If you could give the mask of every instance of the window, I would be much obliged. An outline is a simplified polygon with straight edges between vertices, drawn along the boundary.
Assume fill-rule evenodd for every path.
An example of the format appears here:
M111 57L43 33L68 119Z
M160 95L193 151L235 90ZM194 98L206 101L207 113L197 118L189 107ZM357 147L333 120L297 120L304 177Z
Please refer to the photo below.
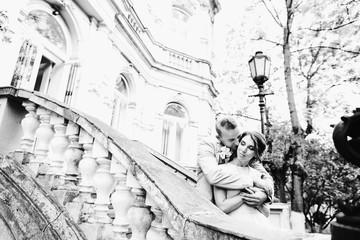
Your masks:
M185 143L188 121L188 115L184 107L177 103L169 103L165 109L164 114L164 118L162 136L162 153L171 159L175 161L180 162L186 157L186 152L184 148L185 147Z
M27 17L26 22L29 27L33 29L37 32L44 38L50 42L53 45L59 49L64 52L66 52L66 42L65 35L60 25L52 15L44 11L40 10L34 10L29 13Z
M129 89L127 81L123 75L119 75L121 76L116 80L115 86L116 85L115 87L116 89L123 97L128 98L129 94Z
M41 92L52 96L60 101L64 101L68 92L72 92L73 89L68 88L65 93L65 86L68 82L64 81L64 63L68 60L72 49L71 42L71 36L65 20L62 15L52 15L53 9L46 1L35 3L30 3L27 7L28 14L23 22L24 26L24 32L26 38L20 51L14 75L13 84L24 88ZM72 81L69 76L67 80ZM70 76L74 79L75 75Z
M52 74L53 67L55 64L45 57L43 56L41 59L40 67L39 68L38 73L35 84L34 89L36 91L47 93L48 91L48 86L50 83L51 77L50 79L51 72Z
M115 85L115 92L114 105L112 117L111 126L125 134L126 134L127 127L129 123L128 124L127 117L127 112L129 100L129 95L130 95L129 91L129 87L127 79L122 75L120 75L117 79Z
M173 33L174 39L178 40L174 42L179 43L188 41L188 32L189 26L188 26L191 15L186 9L181 6L175 5L173 5L172 10L172 17L171 26ZM183 39L180 42L179 39Z
M177 7L173 7L172 12L172 14L173 18L177 19L179 22L183 23L187 23L189 19L189 14L187 13L182 9Z

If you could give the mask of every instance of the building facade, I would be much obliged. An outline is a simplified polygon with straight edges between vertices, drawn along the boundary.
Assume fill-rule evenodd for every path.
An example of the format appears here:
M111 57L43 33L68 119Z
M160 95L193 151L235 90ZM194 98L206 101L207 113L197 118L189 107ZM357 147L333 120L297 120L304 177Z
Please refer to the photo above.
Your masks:
M212 39L214 16L221 7L216 0L174 0L170 1L150 0L22 0L15 3L8 1L0 5L1 44L0 49L0 86L9 86L43 93L76 109L99 119L131 139L140 141L190 170L194 170L196 166L196 153L197 139L208 134L213 130L215 115L213 108L213 100L218 94L213 84L215 76L211 66L213 43ZM3 154L11 151L7 145L2 144L0 148Z

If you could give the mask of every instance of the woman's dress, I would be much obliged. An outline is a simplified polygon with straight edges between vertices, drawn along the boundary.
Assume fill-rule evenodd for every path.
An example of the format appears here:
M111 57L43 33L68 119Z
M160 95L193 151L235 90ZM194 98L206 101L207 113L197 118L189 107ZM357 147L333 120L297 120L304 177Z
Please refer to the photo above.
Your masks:
M246 204L242 204L240 207L233 211L229 213L228 214L228 215L238 219L241 220L245 220L249 223L259 224L260 225L265 226L269 225L270 227L270 222L268 218L256 208L249 206Z
M269 219L268 218L264 212L263 208L267 208L265 206L261 206L257 208L248 205L244 203L240 206L240 207L229 213L227 214L230 216L234 217L238 219L245 220L250 223L259 224L263 226L266 225L270 225ZM249 169L248 171L249 177L253 178L260 178L262 174L258 171L250 167L245 167ZM236 194L237 190L227 190L226 193L228 198Z
M269 216L269 209L267 209L267 206L262 205L258 207L251 207L244 202L240 207L231 212L227 214L235 219L239 220L239 225L244 227L249 226L248 230L252 229L256 229L256 231L260 231L262 236L267 236L266 240L267 239L285 240L294 239L303 239L301 238L296 238L293 232L286 229L282 229L277 227L275 227L271 224L269 218L266 216ZM250 169L248 170L249 178L261 177L261 173L258 171L250 167L246 167ZM227 198L231 197L235 195L239 194L239 190L226 190ZM266 207L267 211L264 210Z

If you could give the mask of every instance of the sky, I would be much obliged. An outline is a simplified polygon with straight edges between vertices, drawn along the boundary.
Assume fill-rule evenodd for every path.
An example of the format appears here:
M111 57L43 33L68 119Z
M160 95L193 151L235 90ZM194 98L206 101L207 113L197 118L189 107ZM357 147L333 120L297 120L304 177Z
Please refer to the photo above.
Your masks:
M219 0L221 5L221 10L215 17L215 24L214 45L215 49L221 49L222 40L225 38L225 25L229 25L236 24L244 13L246 7L255 2L252 0ZM277 110L281 114L286 118L289 118L289 113L286 96L279 96L279 94L274 94L276 95L267 97L267 103L276 106ZM275 29L279 28L274 25L274 21L270 16L266 9L260 3L257 9L257 14L262 13L262 17L268 16L268 18L263 21L263 27L265 31L272 30L271 32L275 35ZM318 120L324 131L332 132L332 128L329 128L330 124L335 124L339 122L341 116L346 114L340 111L338 115L331 116ZM255 41L245 48L243 58L238 60L245 62L250 59L251 55L255 53L255 49L263 50L267 48L261 43ZM354 109L359 106L360 99L358 95L352 93L351 89L346 89L339 87L337 91L349 91L349 94L345 94L344 98L346 98L351 108ZM254 109L253 116L257 118L259 117L259 108L257 104L254 104ZM216 51L216 56L220 58L225 58L224 51ZM298 114L301 119L303 115L301 111L300 102L297 102ZM270 51L264 53L271 57L276 54ZM272 0L272 3L282 4L284 1ZM303 118L301 125L305 128L305 122ZM272 67L276 67L276 63L272 61ZM278 89L274 87L273 91L276 93ZM249 22L250 25L254 23ZM336 92L332 93L336 95ZM274 75L270 77L275 77Z
M246 7L250 6L255 1L249 0L240 1L234 0L220 0L221 8L220 12L215 17L214 43L215 53L215 69L220 70L223 66L223 60L228 57L223 45L226 37L226 25L234 26L240 22L246 13ZM238 60L246 64L249 59L255 54L255 52L260 50L270 57L274 54L269 50L268 44L264 44L264 42L256 41L252 41L242 49ZM277 106L277 110L282 113L283 116L289 118L287 102L284 100L283 96L279 99L280 96L267 96L267 104L272 104ZM260 119L260 116L258 103L258 99L254 99L254 104L247 109L247 117L256 119ZM250 72L247 67L241 74L242 76L242 84L253 85L254 84L250 76ZM257 130L260 125L259 121L248 121L245 119L241 119L241 121L246 121L246 125L253 129ZM272 19L268 19L266 29L273 29L278 27L274 26L274 22ZM249 92L248 95L258 94L257 89L252 92ZM234 93L234 97L239 97L241 98L249 96L240 96ZM259 5L259 12L263 11L262 5ZM254 23L250 22L247 24L251 27ZM268 15L264 12L263 17ZM239 70L234 68L234 71Z

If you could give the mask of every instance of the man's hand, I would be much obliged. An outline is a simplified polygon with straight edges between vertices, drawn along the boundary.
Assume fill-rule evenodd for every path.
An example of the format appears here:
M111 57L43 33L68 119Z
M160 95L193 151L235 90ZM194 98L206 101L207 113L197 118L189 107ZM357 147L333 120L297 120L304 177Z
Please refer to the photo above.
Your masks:
M271 196L272 194L272 186L268 186L270 185L264 180L260 178L256 178L252 181L254 182L254 186L259 188L263 189L268 196Z
M255 207L259 206L264 203L267 199L267 194L261 190L256 190L256 188L247 188L247 189L249 193L243 193L242 197L244 202L250 206Z

